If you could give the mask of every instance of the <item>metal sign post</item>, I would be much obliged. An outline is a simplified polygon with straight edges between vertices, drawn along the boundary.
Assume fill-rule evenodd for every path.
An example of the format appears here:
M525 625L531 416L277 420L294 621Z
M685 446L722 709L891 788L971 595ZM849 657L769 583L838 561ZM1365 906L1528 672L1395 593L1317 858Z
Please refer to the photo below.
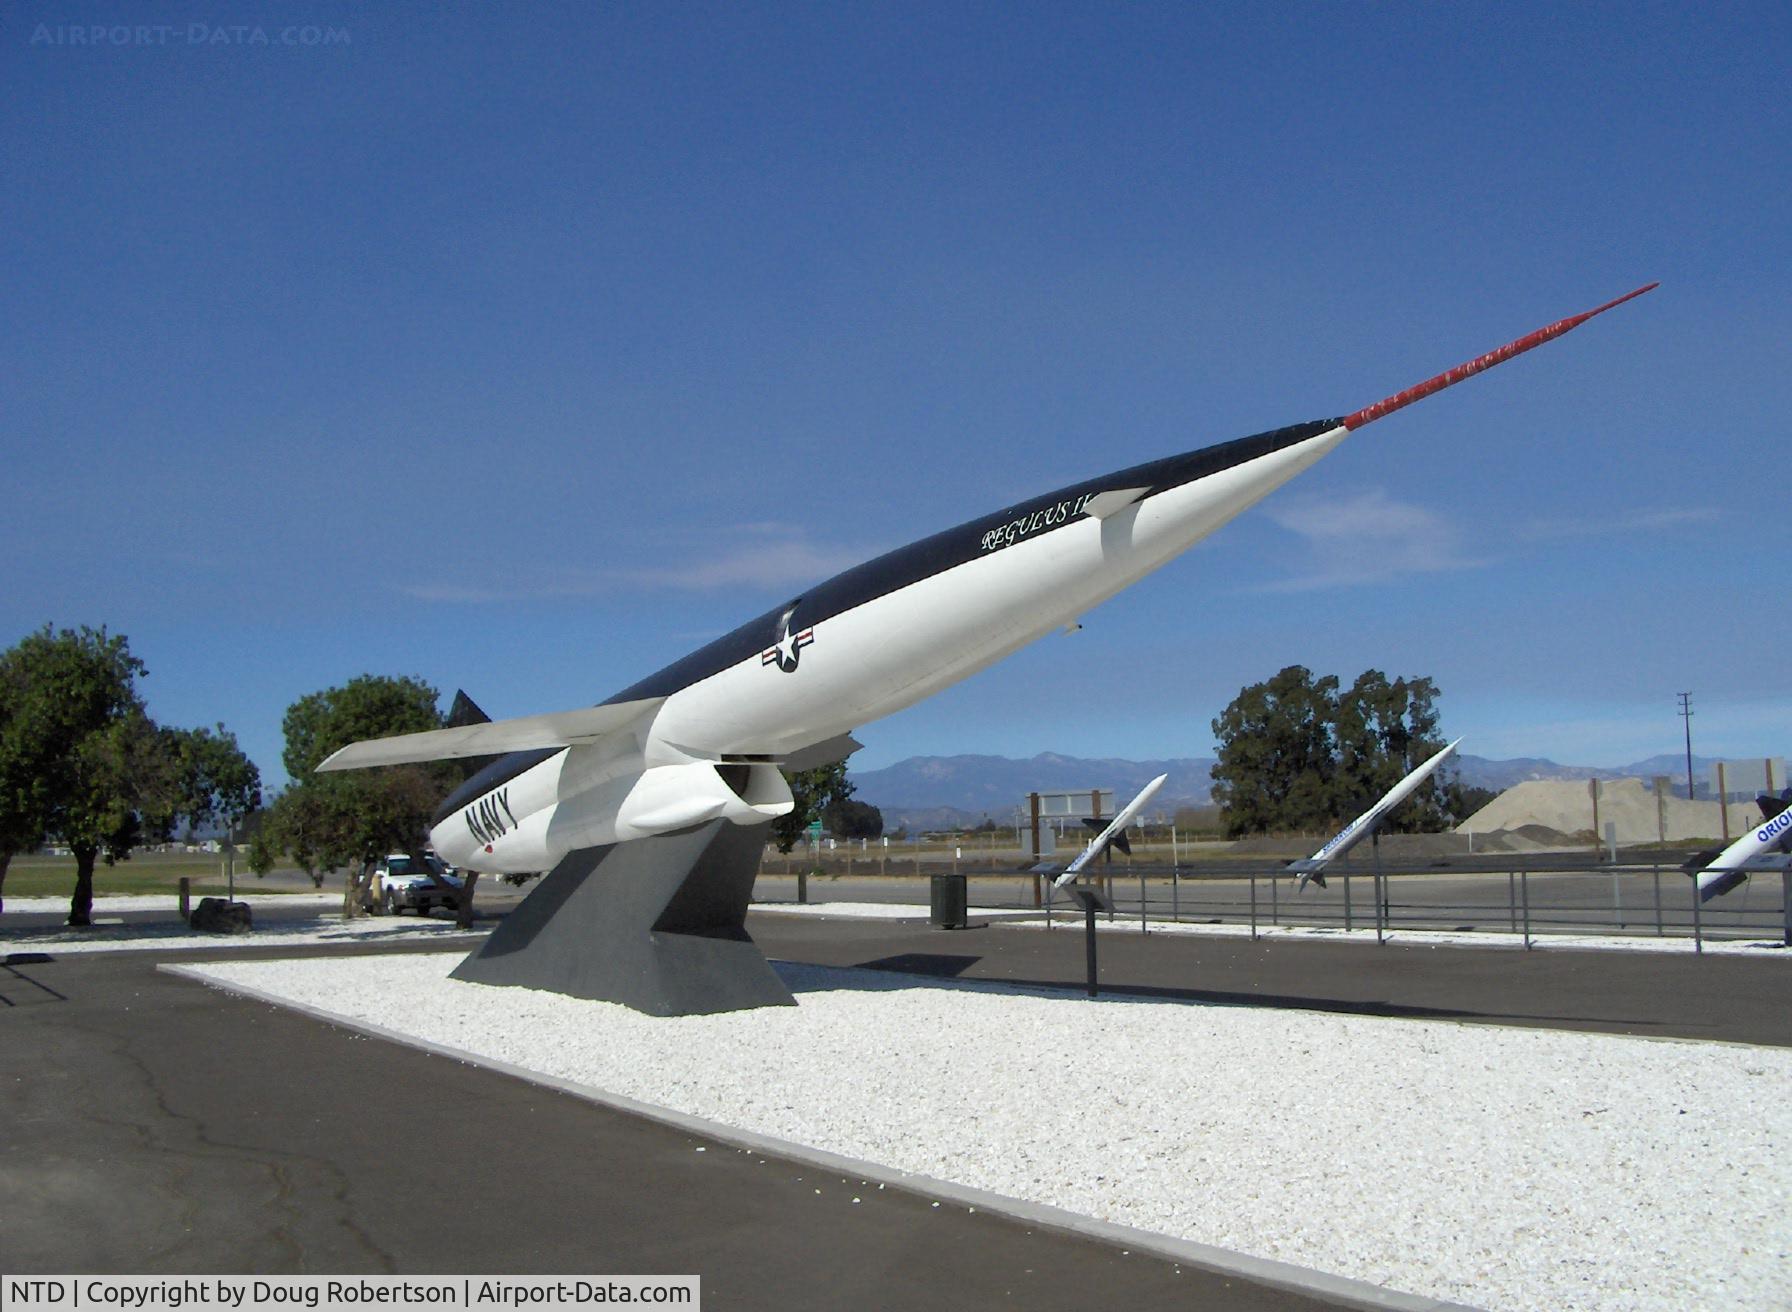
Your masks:
M1385 943L1385 923L1387 916L1387 899L1384 875L1379 850L1379 827L1371 836L1374 861L1374 871L1377 915L1376 920L1378 945Z
M1703 955L1702 905L1703 900L1700 895L1700 891L1695 880L1692 891L1692 901L1695 947L1695 955Z
M1096 889L1073 885L1069 891L1083 908L1085 913L1087 996L1092 999L1098 997L1098 972L1096 911L1112 909Z

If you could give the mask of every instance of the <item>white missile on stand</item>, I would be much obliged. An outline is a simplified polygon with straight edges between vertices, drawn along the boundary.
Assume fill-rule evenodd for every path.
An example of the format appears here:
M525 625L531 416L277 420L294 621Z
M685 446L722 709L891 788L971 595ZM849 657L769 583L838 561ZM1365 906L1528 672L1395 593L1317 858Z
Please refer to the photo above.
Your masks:
M1751 872L1785 870L1792 859L1785 851L1787 837L1792 834L1792 806L1771 815L1726 847L1711 864L1697 874L1698 897L1702 904L1745 883Z
M1382 820L1413 793L1455 749L1462 739L1458 737L1405 776L1374 804L1331 839L1311 857L1290 863L1286 870L1299 873L1297 892L1312 881L1325 888L1324 870L1333 861L1343 856L1362 839L1371 835Z
M1128 803L1064 870L1054 881L1055 887L1062 888L1073 882L1085 867L1109 848L1142 808L1159 790L1168 778L1166 773L1153 779Z

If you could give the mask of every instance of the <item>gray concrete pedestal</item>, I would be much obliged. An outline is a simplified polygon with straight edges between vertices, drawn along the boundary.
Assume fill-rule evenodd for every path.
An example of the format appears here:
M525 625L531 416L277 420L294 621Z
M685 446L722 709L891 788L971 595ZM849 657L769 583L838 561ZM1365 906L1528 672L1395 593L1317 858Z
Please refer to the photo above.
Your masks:
M766 836L765 825L747 827L718 820L682 833L573 852L561 861L483 944L452 971L452 978L494 985L535 988L582 998L613 1001L652 1015L703 1014L771 1005L795 1005L795 999L746 933L744 921Z

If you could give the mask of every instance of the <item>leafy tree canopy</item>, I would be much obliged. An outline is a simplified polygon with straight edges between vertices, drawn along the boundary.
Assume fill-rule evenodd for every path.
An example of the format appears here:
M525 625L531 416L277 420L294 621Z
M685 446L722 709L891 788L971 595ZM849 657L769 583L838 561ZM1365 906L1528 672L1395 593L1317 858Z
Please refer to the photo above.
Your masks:
M1333 734L1339 681L1334 675L1315 679L1310 671L1299 665L1287 667L1268 681L1244 688L1211 727L1219 743L1218 759L1212 770L1214 801L1224 809L1228 834L1237 835L1286 828L1312 829L1323 826L1332 816L1336 770Z
M828 806L851 798L855 786L846 779L846 763L841 761L830 765L803 771L785 772L796 804L790 813L771 822L773 839L781 853L789 853L802 837L811 822L822 817Z
M834 837L844 839L866 839L880 837L883 832L883 818L880 810L872 805L849 798L838 798L827 805L822 816L826 828Z
M369 866L389 851L421 849L433 809L460 777L451 764L433 762L317 775L314 768L337 749L356 741L443 727L436 689L420 678L362 675L341 686L305 695L289 707L283 721L286 743L283 759L292 782L272 803L251 847L250 867L265 873L282 849L315 877L322 871Z
M296 781L311 777L317 765L338 749L356 741L443 727L443 718L437 709L438 691L420 678L362 675L340 687L309 694L290 705L282 722L286 743L282 759L290 778Z
M56 630L48 625L0 655L0 840L0 881L10 856L52 834L67 842L76 856L76 882L69 923L88 924L95 860L124 860L140 843L164 840L180 818L201 822L220 816L237 818L259 802L259 776L226 730L165 730L150 720L135 684L146 671L123 636L89 628Z
M220 723L214 729L166 730L167 750L178 770L177 787L182 800L181 813L194 824L221 823L233 831L261 802L259 771L239 749L235 736Z
M50 788L46 766L49 754L31 728L27 703L33 686L18 647L0 655L0 878L11 855L37 847L46 838Z
M1212 725L1220 753L1213 770L1215 803L1222 807L1228 836L1277 831L1315 832L1343 826L1417 765L1444 746L1436 704L1439 692L1431 678L1390 678L1380 670L1366 670L1345 690L1336 676L1320 676L1299 665L1287 667L1267 681L1244 688ZM1451 772L1440 772L1388 818L1387 829L1400 832L1436 832L1466 817L1469 798Z

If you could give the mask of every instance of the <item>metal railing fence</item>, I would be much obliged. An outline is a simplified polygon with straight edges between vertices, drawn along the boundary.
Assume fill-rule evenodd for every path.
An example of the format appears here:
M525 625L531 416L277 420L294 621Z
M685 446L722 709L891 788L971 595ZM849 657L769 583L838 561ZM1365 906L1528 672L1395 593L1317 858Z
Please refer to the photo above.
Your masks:
M1255 932L1285 928L1376 932L1381 937L1400 931L1514 934L1526 940L1579 935L1691 938L1700 949L1706 940L1767 939L1792 946L1792 872L1756 874L1739 889L1700 905L1692 881L1676 864L1640 863L1567 867L1543 859L1476 868L1386 868L1380 873L1354 865L1328 871L1327 886L1296 891L1296 877L1277 868L1204 865L1195 870L1116 862L1103 877L1113 905L1110 921L1135 920L1143 931L1155 924L1202 923L1248 926ZM998 858L975 860L935 854L876 860L876 852L811 858L776 856L761 864L759 897L772 900L928 902L927 878L937 874L965 874L972 907L1035 909L1043 916L1061 916L1070 905L1066 896L1048 897L1049 882Z

